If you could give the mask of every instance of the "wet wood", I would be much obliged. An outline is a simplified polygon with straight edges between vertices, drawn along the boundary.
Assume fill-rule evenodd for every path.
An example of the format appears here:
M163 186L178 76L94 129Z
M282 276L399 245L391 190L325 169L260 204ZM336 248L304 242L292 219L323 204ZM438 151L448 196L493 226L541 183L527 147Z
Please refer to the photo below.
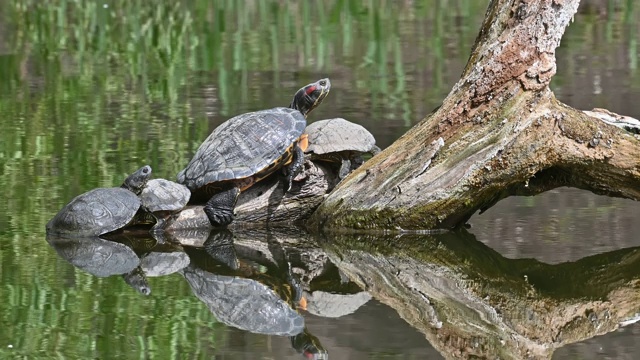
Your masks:
M337 172L321 162L315 162L307 160L304 165L304 172L295 178L291 190L284 194L284 177L280 174L275 174L263 180L241 193L235 211L235 220L228 228L234 228L252 226L262 226L266 223L275 224L301 224L303 220L308 218L335 186L338 181ZM203 209L204 205L191 205L182 210L167 221L165 228L168 232L186 229L207 229L212 227Z

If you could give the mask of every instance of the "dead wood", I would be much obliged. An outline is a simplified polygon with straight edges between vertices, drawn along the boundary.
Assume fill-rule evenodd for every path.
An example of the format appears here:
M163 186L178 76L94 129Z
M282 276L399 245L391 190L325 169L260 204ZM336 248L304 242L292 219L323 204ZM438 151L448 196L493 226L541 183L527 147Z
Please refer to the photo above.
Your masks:
M579 0L493 0L490 4L474 48L461 78L439 108L381 153L373 158L339 184L312 216L310 225L314 228L391 229L397 230L454 227L464 223L476 212L490 207L502 198L513 195L532 195L561 186L571 186L610 196L640 199L640 141L625 125L612 123L559 102L549 88L549 83L556 70L555 50L578 7Z

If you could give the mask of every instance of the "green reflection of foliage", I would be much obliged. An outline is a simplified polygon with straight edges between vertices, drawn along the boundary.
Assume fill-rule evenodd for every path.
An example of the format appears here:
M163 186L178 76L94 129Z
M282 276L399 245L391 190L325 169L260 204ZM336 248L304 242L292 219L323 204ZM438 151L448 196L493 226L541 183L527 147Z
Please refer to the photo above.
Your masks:
M149 279L152 290L151 297L145 297L130 289L119 276L100 279L76 269L56 256L51 248L44 244L21 254L25 247L17 248L2 247L3 260L0 266L0 277L3 285L0 290L0 325L3 330L0 334L0 358L48 358L55 357L86 358L139 358L182 359L186 352L196 358L210 358L217 344L226 341L222 325L217 323L207 308L192 295L189 287L179 274ZM26 244L45 243L43 238L25 238L17 236L16 240ZM27 264L19 261L28 257L38 259Z

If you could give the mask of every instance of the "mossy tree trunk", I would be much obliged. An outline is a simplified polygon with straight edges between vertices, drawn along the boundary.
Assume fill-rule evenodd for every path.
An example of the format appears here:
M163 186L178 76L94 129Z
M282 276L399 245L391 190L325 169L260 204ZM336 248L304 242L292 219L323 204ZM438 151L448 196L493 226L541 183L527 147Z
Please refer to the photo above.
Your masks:
M558 101L548 86L556 70L555 51L579 4L579 0L492 0L467 65L461 77L441 106L394 143L344 180L326 199L310 219L312 227L339 227L373 229L408 229L453 227L463 223L478 210L486 209L505 197L512 195L533 195L560 186L570 186L612 196L640 199L640 140L630 133Z

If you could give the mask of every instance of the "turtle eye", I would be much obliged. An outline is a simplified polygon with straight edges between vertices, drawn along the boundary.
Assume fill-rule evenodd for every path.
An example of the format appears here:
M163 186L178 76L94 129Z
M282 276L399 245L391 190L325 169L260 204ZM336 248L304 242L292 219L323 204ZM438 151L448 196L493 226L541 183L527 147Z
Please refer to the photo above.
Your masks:
M320 82L319 80L319 85L324 87L325 85L326 87L326 82L325 80L321 80Z

